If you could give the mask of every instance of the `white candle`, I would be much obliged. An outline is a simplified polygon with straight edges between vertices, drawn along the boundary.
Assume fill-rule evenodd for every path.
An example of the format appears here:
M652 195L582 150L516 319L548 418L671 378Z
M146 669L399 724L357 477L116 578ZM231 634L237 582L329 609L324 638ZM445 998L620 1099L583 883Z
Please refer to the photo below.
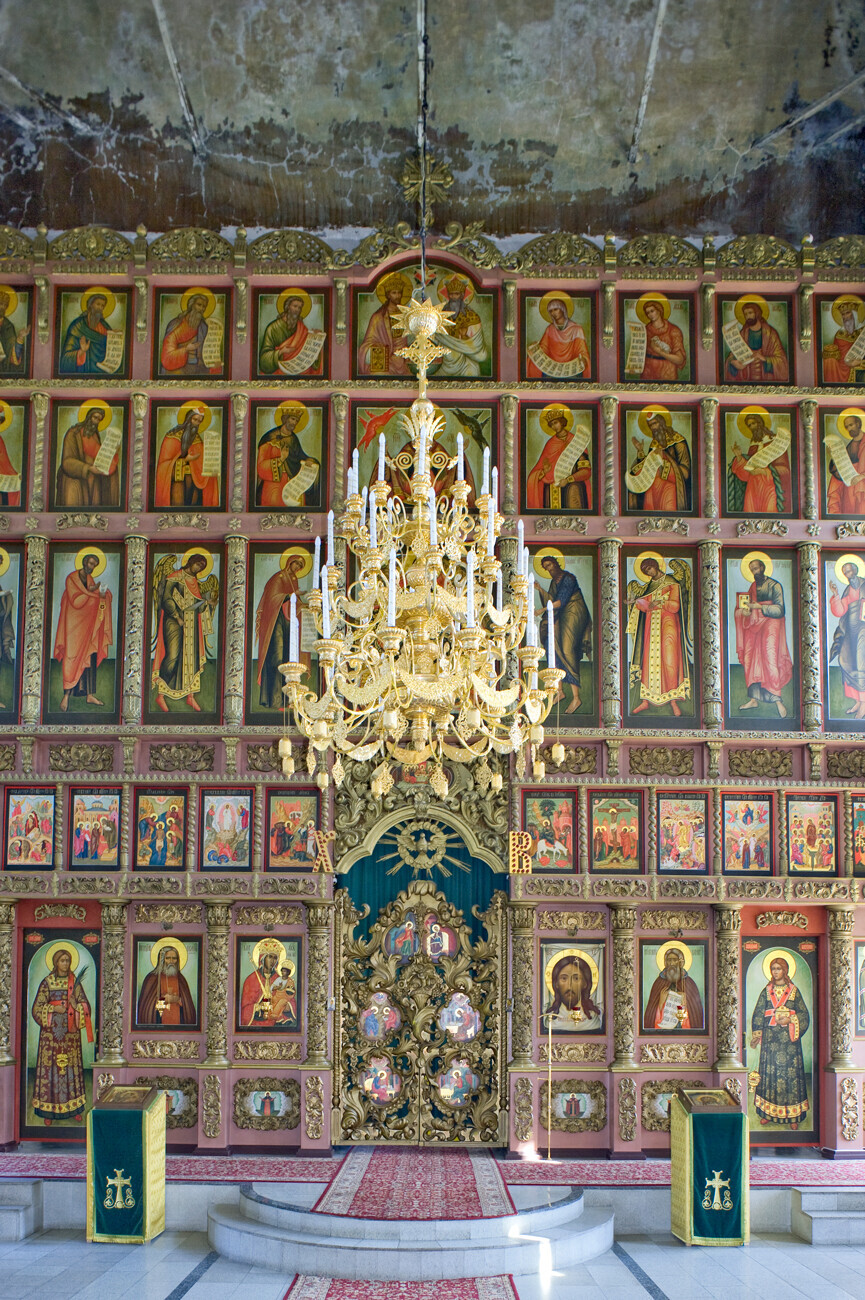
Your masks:
M346 495L349 497L355 494L356 489L355 487L353 470L350 466L347 472L347 484Z
M383 432L379 436L378 476L378 481L384 481L385 475L385 436Z
M525 576L523 569L524 530L522 518L518 520L517 556L517 576Z
M361 503L360 524L362 527L365 521L367 505L368 490L366 486L364 486L361 491Z
M530 568L528 547L523 547L523 576L527 578L530 576Z
M555 668L555 648L554 629L553 604L551 600L548 600L546 608L547 616L547 659L549 668Z
M462 433L457 433L457 481L461 482L465 481L464 452L464 442Z
M327 564L332 567L334 564L334 511L330 510L327 516Z
M290 600L290 622L289 629L290 633L289 646L289 661L296 664L299 660L298 647L298 622L296 612L296 605L297 599L296 594L292 593Z
M487 555L491 557L494 553L495 544L494 527L495 510L493 501L491 497L488 502L487 517Z
M485 447L483 453L483 466L482 489L482 495L488 495L490 487L490 451L489 447Z
M313 579L313 587L319 587L320 569L320 563L321 541L321 537L316 537L314 544Z
M534 609L535 583L533 571L529 571L528 578L527 606L528 612L528 618L526 632L526 644L530 647L537 643L533 640L533 634L535 630L534 619Z
M496 580L496 609L498 613L502 613L503 597L503 580L501 568L499 569Z
M467 628L474 628L475 624L474 617L474 587L475 555L474 551L469 551L467 557L467 605L466 624Z
M498 489L498 469L494 467L491 474L492 483L491 492L494 508L497 509Z
M434 547L438 546L437 531L436 497L434 489L430 487L428 495L429 509L429 523L430 545Z
M329 599L328 576L328 568L326 564L321 571L322 613L322 634L324 638L330 638L331 634L330 608Z
M359 451L356 447L353 452L352 461L352 467L354 487L354 491L357 492L357 487L359 480Z
M370 494L369 499L369 530L370 544L371 548L375 549L378 543L377 534L377 504L374 495Z
M387 624L388 628L394 628L396 625L396 552L392 547L389 557L388 587L387 604Z

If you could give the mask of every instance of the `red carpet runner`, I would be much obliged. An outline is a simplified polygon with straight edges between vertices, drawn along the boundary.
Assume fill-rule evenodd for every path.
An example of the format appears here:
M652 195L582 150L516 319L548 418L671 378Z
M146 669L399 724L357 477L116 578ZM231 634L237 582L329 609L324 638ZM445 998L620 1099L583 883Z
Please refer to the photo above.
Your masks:
M517 1300L511 1280L505 1276L463 1280L442 1280L422 1282L397 1281L377 1282L367 1281L335 1280L299 1275L283 1300Z
M446 1149L405 1148L356 1148L349 1153L339 1171L314 1208L318 1213L345 1215L358 1218L436 1220L490 1218L513 1214L515 1210L496 1163L486 1150Z

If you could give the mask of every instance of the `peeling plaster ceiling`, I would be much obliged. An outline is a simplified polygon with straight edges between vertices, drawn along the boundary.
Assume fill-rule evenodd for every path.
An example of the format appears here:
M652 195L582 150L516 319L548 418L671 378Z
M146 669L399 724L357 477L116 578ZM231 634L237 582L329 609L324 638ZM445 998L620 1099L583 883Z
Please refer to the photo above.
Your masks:
M479 219L498 238L557 229L624 235L663 230L687 234L771 232L794 240L862 231L865 166L865 10L858 0L629 0L428 0L432 61L429 87L431 152L454 173L454 187L436 207L436 226ZM0 10L0 218L13 225L45 224L54 229L95 222L130 231L141 221L153 230L185 224L359 228L416 219L398 184L404 165L416 148L416 4L385 0L186 0L127 0L120 4L14 0Z

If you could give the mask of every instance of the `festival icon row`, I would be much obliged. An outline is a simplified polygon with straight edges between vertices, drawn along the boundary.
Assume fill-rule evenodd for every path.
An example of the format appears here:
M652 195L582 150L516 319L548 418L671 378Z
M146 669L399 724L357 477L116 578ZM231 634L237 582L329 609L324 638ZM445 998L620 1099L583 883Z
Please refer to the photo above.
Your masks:
M777 874L779 851L783 851L789 875L815 876L844 874L843 850L839 845L839 795L831 793L733 791L709 792L689 789L656 792L652 813L659 875L710 874L714 855L718 857L723 875L750 877ZM588 790L586 840L589 872L613 876L639 874L646 870L648 854L647 791L638 789ZM522 829L529 835L529 871L542 874L573 873L578 870L578 796L576 791L540 789L522 791ZM865 876L865 795L852 795L854 875ZM776 813L783 799L787 841L782 846L777 839ZM716 800L720 829L720 843L713 831L712 812Z
M620 405L618 506L623 515L698 516L701 509L702 430L698 406ZM329 403L288 398L279 402L252 402L245 507L251 512L307 513L326 510L330 496ZM48 458L48 509L60 512L101 513L127 510L131 439L128 403L93 399L52 402ZM155 401L151 404L146 507L153 512L227 511L227 468L231 458L228 401L195 399L178 402ZM796 518L800 510L800 439L796 408L751 404L720 409L721 513L726 517ZM598 515L600 507L598 405L528 402L520 407L520 511L525 514ZM822 506L824 515L865 519L865 408L850 406L820 411ZM463 438L470 507L481 479L485 449L498 461L498 405L465 401L437 406L444 423L429 452L436 493L448 491L454 480L458 436ZM405 499L410 493L412 446L404 425L407 401L385 404L354 403L350 420L362 486L377 480L380 437L385 439L385 476L395 496ZM0 506L12 512L28 510L29 401L0 399Z
M190 787L160 784L133 788L130 828L130 865L133 870L154 871L236 871L252 869L255 801L253 786L201 786L198 793L197 844L190 834ZM124 812L124 788L107 784L96 786L72 785L65 788L65 826L58 827L56 786L6 785L2 797L2 865L7 869L119 870L121 866L121 823ZM320 837L320 797L317 789L279 787L265 790L262 856L265 870L310 872L322 862Z
M802 649L799 621L799 556L794 549L722 549L720 623L701 632L698 552L694 547L643 548L623 548L621 563L622 696L624 720L629 727L698 727L701 723L701 654L715 649L723 666L723 716L726 729L800 730ZM145 683L141 708L145 722L179 724L220 723L223 702L225 557L222 545L180 547L161 543L148 546L146 576L128 573L121 543L57 542L49 547L43 624L45 631L41 718L48 723L119 723L124 649L123 606L127 582L146 577ZM252 543L247 550L243 660L246 722L279 726L284 702L279 664L286 662L289 642L288 606L296 595L300 621L300 655L314 689L317 681L316 628L308 602L315 570L312 545ZM541 646L547 647L547 604L551 601L556 662L566 672L547 724L552 728L597 725L600 699L598 548L587 545L531 546ZM827 731L865 729L865 553L822 551L822 696ZM0 722L16 722L19 712L23 607L25 602L25 544L9 542L0 547Z
M182 284L152 293L151 376L162 381L231 377L232 289ZM131 358L132 288L88 283L56 288L53 371L58 376L129 378ZM290 284L255 289L253 297L252 377L330 377L330 289ZM597 380L597 294L554 287L520 292L521 379L571 383ZM751 292L717 296L718 382L737 385L784 385L794 381L793 299L789 296ZM641 294L618 294L619 381L678 384L695 382L695 297L650 290ZM442 264L429 267L428 293L452 315L446 353L430 369L434 379L498 379L499 291L484 289L468 274ZM420 267L410 264L384 273L373 286L353 290L353 377L413 379L414 370L402 351L410 341L399 313L420 283ZM818 383L849 386L865 382L865 302L858 293L846 291L816 297ZM0 284L0 374L29 377L31 360L33 287ZM811 358L799 383L813 383Z

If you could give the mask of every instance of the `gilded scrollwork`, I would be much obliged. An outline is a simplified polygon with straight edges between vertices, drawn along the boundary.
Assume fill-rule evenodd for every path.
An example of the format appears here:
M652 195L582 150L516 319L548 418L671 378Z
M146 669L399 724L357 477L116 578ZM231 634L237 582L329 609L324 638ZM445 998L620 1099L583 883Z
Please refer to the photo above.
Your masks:
M11 1053L12 1014L12 978L14 967L14 952L16 904L11 902L0 903L0 1062L7 1062L14 1059Z
M114 263L113 271L123 270L122 264L131 261L133 254L133 247L129 240L117 232L102 226L83 226L63 232L50 243L48 250L48 260L64 263L61 269L65 272L82 269L94 271L105 270L107 264Z
M784 269L795 273L799 267L799 252L791 243L778 237L758 235L743 235L731 239L716 252L716 264L718 268L746 272Z
M743 1094L742 1082L740 1078L736 1077L731 1077L726 1080L724 1084L725 1089L736 1101L740 1105L742 1104Z
M281 770L281 761L278 754L276 741L265 743L250 743L246 750L246 759L247 767L252 771L266 773Z
M618 513L615 486L615 423L618 406L618 398L614 396L605 396L600 400L604 425L604 483L603 514L613 520ZM615 562L618 575L618 553L616 552ZM601 542L602 562L604 547ZM616 621L618 624L618 610L616 611Z
M202 1099L202 1127L205 1137L213 1140L219 1136L222 1120L222 1083L219 1075L210 1072L204 1076Z
M615 905L610 908L613 945L613 1027L614 1067L619 1069L632 1067L635 1062L634 1051L635 1043L634 1028L635 1006L634 1000L637 975L636 964L636 947L634 933L638 914L634 907Z
M545 516L541 515L534 518L534 525L536 533L561 532L572 532L580 534L586 534L588 530L588 524L584 518L577 516L555 515Z
M737 536L742 537L754 534L777 536L786 536L789 531L789 526L780 520L774 519L744 519L737 522L736 529Z
M827 750L827 777L845 780L858 780L865 777L865 748L859 747L846 747Z
M269 931L279 926L301 924L305 915L301 906L281 905L258 906L254 905L241 905L235 909L235 924L240 925L252 925Z
M331 904L311 904L307 906L308 944L308 1003L307 1064L318 1067L328 1065L327 1051L328 1027L327 1013L329 990L330 962L330 936L331 918L333 909Z
M123 1052L123 1021L126 967L125 949L128 903L108 901L101 904L102 938L102 978L98 1064L106 1066L122 1066L126 1064Z
M618 1126L619 1138L625 1142L630 1142L635 1140L637 1132L637 1093L635 1080L627 1075L618 1079Z
M261 1041L235 1040L233 1047L233 1057L235 1061L274 1061L297 1062L301 1061L301 1044L296 1041Z
M530 1079L523 1077L517 1079L514 1091L514 1133L518 1142L527 1142L531 1140L534 1131L533 1094L533 1085Z
M640 746L629 748L629 770L632 775L653 776L693 776L695 751L694 747Z
M856 912L852 907L834 906L827 908L827 919L829 934L829 951L830 1039L831 1059L827 1068L848 1068L853 1062L853 1039L854 1021L853 988L854 967L853 956L853 939Z
M161 1090L181 1093L182 1103L177 1111L173 1106L167 1111L166 1128L171 1129L196 1127L198 1120L198 1096L199 1090L197 1078L190 1076L165 1075L142 1075L134 1080L135 1085L156 1087Z
M619 556L621 542L614 538L604 538L599 542L600 560L601 645L602 719L604 727L616 728L621 725L620 600Z
M852 1077L846 1077L840 1081L840 1110L842 1138L846 1141L855 1141L859 1137L860 1129L860 1117L858 1087L857 1080Z
M194 1061L199 1058L199 1044L195 1039L159 1040L136 1039L133 1043L132 1058L136 1060L187 1060Z
M539 930L556 931L566 931L571 934L581 931L606 930L606 916L604 912L584 910L562 911L555 911L537 910L537 925Z
M693 909L676 909L672 910L656 909L646 909L640 913L640 928L646 930L673 932L681 932L687 930L706 930L708 926L708 915L706 911Z
M26 581L24 603L23 664L21 706L21 719L26 726L38 723L41 708L42 644L46 575L47 539L41 535L34 534L27 538Z
M178 530L191 529L207 532L210 528L210 516L199 512L171 512L173 513L160 515L157 522L158 531L174 532Z
M830 239L815 249L815 266L822 270L859 271L865 266L865 237L858 235L838 236Z
M605 1084L595 1079L571 1078L555 1078L550 1089L545 1082L540 1089L540 1125L545 1130L574 1133L603 1131L607 1121L607 1090ZM580 1105L585 1107L585 1113L566 1114L558 1115L555 1110L555 1100L563 1094L571 1096L575 1094L580 1098ZM553 1114L550 1118L550 1106L552 1102Z
M108 522L104 515L97 513L74 512L59 515L56 521L58 531L78 530L86 528L91 528L98 531L108 531Z
M205 1064L211 1067L227 1066L227 1046L229 1011L228 1000L229 978L229 930L231 922L231 905L223 902L207 902L205 906L207 926L207 1056Z
M728 753L728 769L731 777L774 777L793 776L793 750L784 748L750 747L748 748L732 748Z
M716 963L716 1010L717 1030L716 1037L717 1059L714 1068L719 1071L742 1069L739 1057L740 1045L739 1005L740 997L740 947L741 911L737 905L715 904Z
M301 1105L300 1086L297 1080L281 1078L274 1076L263 1076L236 1080L233 1087L233 1118L235 1126L239 1129L263 1131L288 1131L299 1127ZM252 1103L253 1093L267 1093L284 1095L286 1102L285 1107L277 1113L272 1110L270 1114L258 1114Z
M233 249L231 243L221 235L207 229L196 227L185 227L172 230L158 237L149 245L148 253L153 271L209 272L214 273L225 269L233 261Z
M504 446L504 477L502 497L505 514L512 514L516 511L514 463L515 433L515 424L518 407L518 399L513 393L502 394L501 405L503 420Z
M541 756L545 764L547 775L558 772L572 775L595 774L597 770L598 751L594 746L566 745L564 757L557 763L552 755L552 744L547 744L542 749Z
M213 770L216 745L197 742L150 744L149 764L151 771L168 772L204 772Z
M642 1043L641 1048L640 1061L644 1064L704 1064L708 1062L708 1046L703 1043Z
M681 536L689 536L689 522L683 519L655 516L640 519L637 524L637 535L644 535L656 532L667 532Z
M312 1141L317 1141L322 1138L324 1130L324 1088L322 1078L317 1075L308 1075L305 1080L304 1111L304 1127L307 1138Z
M259 528L263 531L267 531L291 529L297 531L312 532L312 518L305 514L271 513L259 516Z
M820 626L822 614L818 586L818 565L820 546L814 542L805 542L798 545L800 559L799 574L801 657L801 687L803 707L803 726L805 731L818 731L822 725L821 665L820 654Z
M159 924L172 928L178 925L198 925L202 919L202 906L197 903L138 903L135 907L135 919L138 924Z
M130 535L125 538L126 561L125 594L125 611L122 719L125 725L136 725L140 720L143 683L142 666L144 658L144 618L147 540L141 535Z
M755 924L758 929L763 929L773 926L795 927L804 930L808 929L808 916L801 912L782 910L760 912L756 915Z
M247 539L241 535L227 538L227 573L225 615L225 677L224 686L225 708L225 722L230 725L240 724L243 717L243 689L245 658L246 548Z
M74 742L70 744L53 744L49 746L49 770L53 772L66 773L76 773L80 772L101 773L114 771L114 748L112 744L100 744L81 742Z
M702 264L701 251L688 241L674 235L648 234L636 237L625 244L619 249L617 259L619 267L633 269L657 270L659 268L669 269L678 268L699 269Z
M0 772L10 772L15 770L16 748L15 744L0 744Z
M605 1042L587 1042L561 1043L553 1042L552 1049L552 1064L563 1063L606 1064L607 1058L607 1048ZM549 1059L548 1042L540 1043L538 1056L541 1062L547 1063Z
M655 1079L644 1081L641 1086L641 1127L648 1132L670 1132L670 1122L669 1099L678 1088L706 1087L704 1080L679 1077L677 1078Z

